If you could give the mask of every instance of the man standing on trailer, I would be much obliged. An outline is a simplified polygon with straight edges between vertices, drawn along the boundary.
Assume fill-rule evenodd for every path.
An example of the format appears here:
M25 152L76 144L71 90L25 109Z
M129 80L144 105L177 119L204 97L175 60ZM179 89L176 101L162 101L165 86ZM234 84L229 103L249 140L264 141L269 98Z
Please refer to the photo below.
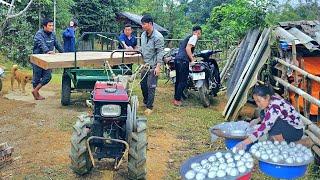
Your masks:
M142 26L144 31L141 36L141 51L144 58L145 63L150 64L150 70L146 69L141 72L142 81L140 83L143 96L143 102L146 107L146 109L144 112L147 116L152 114L153 110L153 106L157 84L158 77L160 74L160 67L163 63L164 49L164 39L161 33L154 28L153 23L153 18L149 15L144 15L141 20Z

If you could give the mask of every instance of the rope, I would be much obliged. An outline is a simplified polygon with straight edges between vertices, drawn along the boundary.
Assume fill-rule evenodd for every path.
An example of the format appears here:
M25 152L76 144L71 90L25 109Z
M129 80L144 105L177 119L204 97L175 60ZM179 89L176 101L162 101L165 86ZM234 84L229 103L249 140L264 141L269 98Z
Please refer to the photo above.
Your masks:
M151 70L151 66L147 63L148 64L140 65L131 76L128 80L132 82L131 88L129 88L129 96L131 99L132 94L136 79L138 73L144 68L146 68L147 69L144 75L139 82L140 83L142 82L149 72ZM107 66L108 68L109 69L111 73L113 78L116 79L116 77L119 81L119 77L118 75L116 76L112 70L112 69L108 61L107 60L105 64L105 68L108 76L109 74L107 70Z
M131 77L130 80L132 83L131 88L129 90L129 97L131 98L133 90L135 83L136 78L138 73L143 69L141 68L145 68L147 69L144 75L138 83L141 83L147 75L150 70L151 70L151 66L148 64L144 64L146 65L141 65L136 69L134 74L132 76L133 79L131 80Z

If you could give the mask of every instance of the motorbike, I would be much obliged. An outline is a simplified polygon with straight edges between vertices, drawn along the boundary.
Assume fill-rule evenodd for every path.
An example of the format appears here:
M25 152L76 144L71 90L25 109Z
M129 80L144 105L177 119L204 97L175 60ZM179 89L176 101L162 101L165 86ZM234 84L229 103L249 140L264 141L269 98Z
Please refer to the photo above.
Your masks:
M165 73L166 77L168 80L167 82L171 81L174 84L176 81L176 75L175 62L174 64L175 57L178 52L179 49L177 48L173 49L167 48L164 49L165 53L164 59L165 69Z
M210 105L210 99L211 97L215 97L219 91L221 85L220 82L220 77L219 68L217 63L215 59L211 58L210 59L211 55L216 54L221 52L223 51L217 50L204 50L200 52L195 54L194 56L200 59L190 65L189 70L189 75L188 82L187 91L192 90L198 93L199 95L200 100L204 107L209 107Z
M0 66L0 92L2 89L2 80L4 77L4 68L3 70Z

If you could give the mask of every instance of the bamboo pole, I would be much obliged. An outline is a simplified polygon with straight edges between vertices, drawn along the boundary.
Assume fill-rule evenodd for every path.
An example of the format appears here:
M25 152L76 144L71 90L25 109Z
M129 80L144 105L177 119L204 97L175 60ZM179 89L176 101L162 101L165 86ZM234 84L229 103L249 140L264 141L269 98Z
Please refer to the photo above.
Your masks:
M320 146L320 139L313 134L313 133L308 130L305 131L305 132L312 140L316 145Z
M313 75L305 71L294 65L292 65L288 63L281 59L277 58L275 58L276 61L296 71L300 73L304 76L306 76L306 77L319 83L320 83L320 77Z
M320 148L317 146L313 146L312 149L319 157L320 155Z
M309 130L314 133L317 137L320 137L320 128L317 126L311 121L302 115L300 113L299 115L304 124L307 128Z
M304 98L305 98L311 102L312 103L318 106L319 108L320 106L320 100L319 100L308 94L299 88L296 87L275 76L272 77L279 83L288 88L292 91L298 94Z

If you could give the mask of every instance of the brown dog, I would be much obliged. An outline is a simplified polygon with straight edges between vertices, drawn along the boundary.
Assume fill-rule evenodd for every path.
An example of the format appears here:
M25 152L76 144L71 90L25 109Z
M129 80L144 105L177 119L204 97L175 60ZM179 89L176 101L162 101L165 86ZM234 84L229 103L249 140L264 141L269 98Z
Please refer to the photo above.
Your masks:
M12 69L11 70L11 90L13 90L13 86L15 79L18 83L18 87L20 90L20 85L21 83L21 88L23 93L25 93L25 87L27 83L31 83L32 81L32 75L26 72L22 72L18 67L18 65L13 65Z

